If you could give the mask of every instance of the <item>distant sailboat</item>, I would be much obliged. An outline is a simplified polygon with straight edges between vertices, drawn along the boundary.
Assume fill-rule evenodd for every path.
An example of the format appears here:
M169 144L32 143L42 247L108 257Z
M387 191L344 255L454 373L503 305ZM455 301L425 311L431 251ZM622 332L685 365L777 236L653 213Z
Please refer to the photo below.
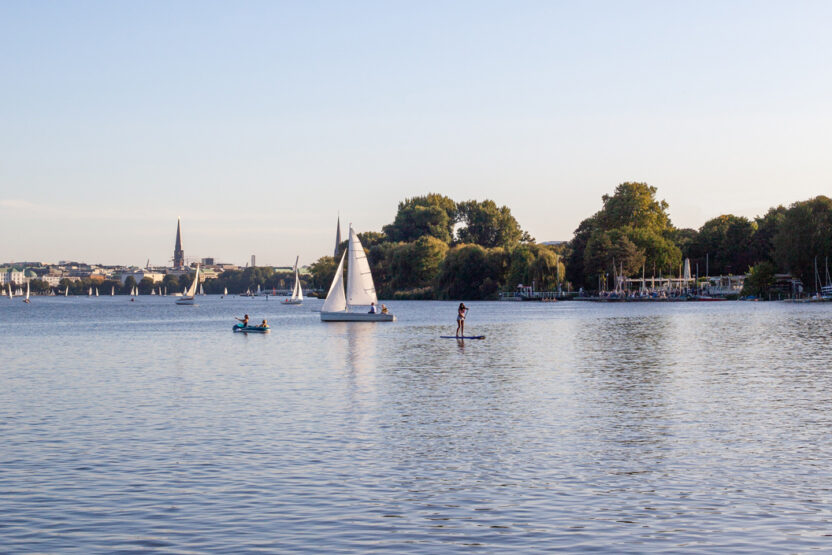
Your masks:
M11 287L11 285L9 282L8 287L8 295L10 299L13 299L13 295Z
M260 296L261 294L261 287L259 283L257 286L256 296Z
M152 288L151 289L151 293L149 294L153 295L156 295L156 290Z
M227 287L224 287L223 296L227 296L228 294Z
M204 293L202 283L200 283L199 286L199 294L200 296L204 295Z
M111 296L114 296L114 286L111 286Z
M68 296L69 288L69 283L67 283L65 290L65 295L63 296L67 297Z
M184 294L184 296L180 298L175 301L177 305L194 305L196 291L199 284L199 266L197 263L196 271L192 282L190 286Z
M358 321L365 322L396 321L394 314L375 312L370 313L366 311L371 305L376 305L378 311L378 302L370 267L363 248L357 235L350 225L348 249L342 256L326 299L321 310L321 321ZM347 255L349 259L346 294L343 281L343 272L344 260ZM361 311L355 312L351 311L356 307L362 307Z
M28 281L27 283L27 287L25 297L23 301L25 303L30 303L29 296L30 298L30 285Z
M295 263L294 268L295 279L291 298L284 300L284 304L302 304L303 300L303 296L302 289L299 278L299 273L298 266L299 256L298 256Z
M92 287L90 285L88 292L88 296L91 297L93 293Z
M99 290L96 286L95 291L95 296L98 297L99 295Z

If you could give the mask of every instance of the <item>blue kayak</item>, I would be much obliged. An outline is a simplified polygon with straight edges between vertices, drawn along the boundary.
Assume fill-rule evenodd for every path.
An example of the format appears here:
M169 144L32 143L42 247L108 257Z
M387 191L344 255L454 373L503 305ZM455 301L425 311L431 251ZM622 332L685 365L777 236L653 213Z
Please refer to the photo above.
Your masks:
M234 332L243 332L250 333L248 332L257 333L267 333L271 330L269 326L262 327L260 326L244 326L241 324L235 324L232 328Z

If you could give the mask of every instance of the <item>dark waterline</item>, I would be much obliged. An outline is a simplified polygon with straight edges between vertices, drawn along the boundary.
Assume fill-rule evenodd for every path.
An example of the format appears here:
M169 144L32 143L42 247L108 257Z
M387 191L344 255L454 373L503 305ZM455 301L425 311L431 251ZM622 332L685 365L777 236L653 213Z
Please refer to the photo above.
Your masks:
M472 303L465 333L487 335L485 341L438 340L455 330L456 303L390 302L400 321L392 324L323 324L312 310L320 301L285 307L276 299L204 297L198 307L174 306L172 297L100 298L34 298L31 305L0 298L0 543L4 552L156 551L170 553L219 552L532 552L548 550L636 552L800 552L832 549L831 472L832 306L749 303L598 304ZM246 312L273 325L269 336L232 334L233 317Z

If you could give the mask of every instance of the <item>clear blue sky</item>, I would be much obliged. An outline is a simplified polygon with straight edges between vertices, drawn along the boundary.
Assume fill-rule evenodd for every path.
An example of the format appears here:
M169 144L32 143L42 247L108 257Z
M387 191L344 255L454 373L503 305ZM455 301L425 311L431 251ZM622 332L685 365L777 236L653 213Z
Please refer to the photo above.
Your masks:
M437 191L458 200L490 198L508 207L537 240L569 239L580 220L600 208L600 196L626 180L648 181L670 205L674 224L693 228L724 212L754 217L772 206L832 192L832 2L492 2L479 0L445 2L2 2L0 15L0 261L77 259L115 263L165 263L171 258L177 216L182 216L185 255L242 263L254 252L263 264L308 263L332 250L336 214L360 230L378 230L393 219L399 199Z

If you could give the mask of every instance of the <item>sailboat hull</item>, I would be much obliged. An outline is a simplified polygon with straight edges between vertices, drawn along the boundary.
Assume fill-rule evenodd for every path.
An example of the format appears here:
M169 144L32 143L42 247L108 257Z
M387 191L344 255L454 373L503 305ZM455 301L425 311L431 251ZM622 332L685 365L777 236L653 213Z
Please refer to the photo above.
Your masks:
M176 300L174 304L181 305L195 305L195 299L192 297L183 297L181 298Z
M343 312L321 312L321 321L326 322L391 322L396 321L395 315L378 313L377 314L365 313Z
M296 305L301 305L303 301L299 299L287 299L283 301L283 304Z

